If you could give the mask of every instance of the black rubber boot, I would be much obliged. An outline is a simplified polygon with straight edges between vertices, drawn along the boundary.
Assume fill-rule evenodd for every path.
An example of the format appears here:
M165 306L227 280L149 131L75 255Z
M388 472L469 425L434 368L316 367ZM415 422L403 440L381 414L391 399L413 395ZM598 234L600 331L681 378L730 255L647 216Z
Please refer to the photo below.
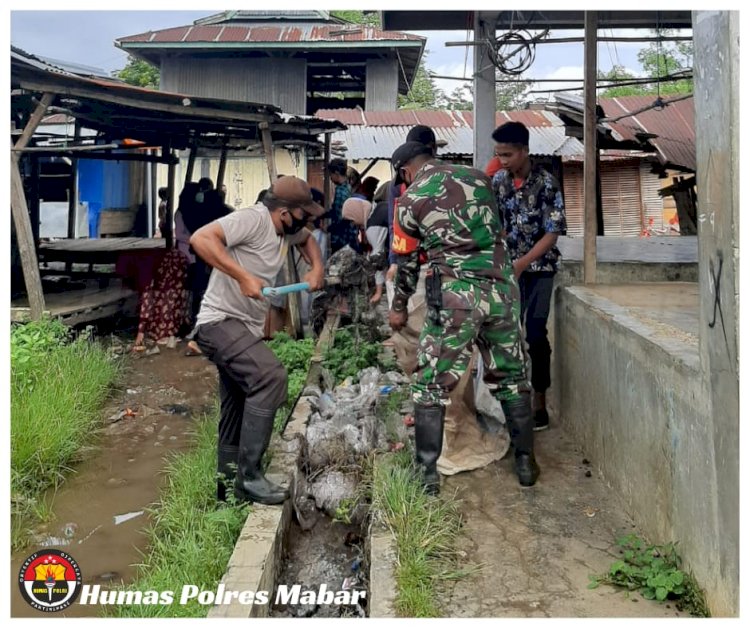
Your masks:
M236 474L238 459L239 447L230 445L219 444L217 454L217 501L222 502L226 502L227 488L232 486Z
M540 473L540 469L535 459L533 448L533 437L534 419L531 412L530 394L526 393L521 393L520 399L512 402L502 402L511 441L514 448L514 468L521 486L529 487L534 485Z
M414 409L415 429L416 462L422 473L422 478L426 493L430 495L437 495L440 490L440 478L437 468L437 461L441 453L442 447L445 410L445 406L425 406L416 404Z
M275 412L257 408L246 401L244 408L243 418L240 436L237 476L235 482L235 495L238 500L254 502L269 505L282 504L289 496L288 490L269 481L264 475L262 469L263 456L270 442L272 432Z

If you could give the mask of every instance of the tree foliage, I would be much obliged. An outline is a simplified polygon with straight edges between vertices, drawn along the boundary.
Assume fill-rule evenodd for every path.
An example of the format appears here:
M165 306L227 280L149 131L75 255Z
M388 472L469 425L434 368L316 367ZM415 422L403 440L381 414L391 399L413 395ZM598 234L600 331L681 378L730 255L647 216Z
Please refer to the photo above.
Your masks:
M425 63L425 58L427 53L426 51L422 58L411 88L407 94L398 96L398 109L434 109L438 107L440 98L442 92L435 86L434 79L428 74Z
M365 13L364 11L348 10L330 11L332 16L352 23L379 28L380 26L380 20L377 12L373 12Z
M160 79L160 72L158 68L145 61L129 56L126 66L123 69L112 72L116 77L131 85L155 89L159 89Z
M525 105L525 95L529 84L517 80L524 78L521 76L510 81L497 80L496 85L496 111L520 109ZM448 95L441 92L439 100L439 106L450 110L473 110L473 86L469 83L464 83L457 87Z
M686 71L692 69L693 53L693 42L651 42L648 46L640 50L637 57L646 78L652 78L657 80L639 85L630 85L611 87L600 93L601 97L613 97L633 95L671 95L693 93L693 80L689 79L661 82L657 79L682 71ZM598 79L632 79L639 78L622 66L617 65L607 72L598 72ZM662 30L660 35L667 36L673 35L673 31Z

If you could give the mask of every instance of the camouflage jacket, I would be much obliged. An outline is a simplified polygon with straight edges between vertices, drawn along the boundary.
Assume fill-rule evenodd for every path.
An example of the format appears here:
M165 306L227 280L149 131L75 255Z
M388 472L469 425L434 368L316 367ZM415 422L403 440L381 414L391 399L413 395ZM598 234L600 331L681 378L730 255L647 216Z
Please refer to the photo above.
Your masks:
M467 166L446 164L438 160L430 160L417 173L415 179L398 200L396 218L401 230L418 241L409 247L397 242L395 227L393 249L407 256L399 265L395 280L394 311L404 311L408 298L415 292L419 273L418 244L426 251L430 266L438 266L443 277L458 279L482 288L511 281L512 271L501 233L501 227L490 180L483 172Z
M559 184L553 175L540 166L535 165L519 189L515 188L511 174L505 170L498 171L493 177L492 184L506 234L506 242L509 253L513 261L523 257L547 233L564 233L566 226L565 210ZM531 264L526 271L558 271L561 255L558 247L554 246Z

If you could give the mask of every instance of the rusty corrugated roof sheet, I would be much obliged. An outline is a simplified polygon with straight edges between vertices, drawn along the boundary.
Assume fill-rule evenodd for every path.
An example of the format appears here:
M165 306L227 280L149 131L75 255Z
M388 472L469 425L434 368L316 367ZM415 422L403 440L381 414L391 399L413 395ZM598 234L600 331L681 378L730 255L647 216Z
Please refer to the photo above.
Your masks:
M118 38L119 44L138 43L177 43L186 42L195 43L202 42L214 44L243 41L250 43L295 42L313 43L318 42L340 42L411 41L421 46L426 38L408 33L396 31L384 31L376 28L357 25L352 26L337 24L311 24L299 23L295 24L257 26L237 24L195 25L175 27Z
M608 124L626 140L637 140L637 133L647 133L659 136L648 140L656 148L662 163L682 166L692 170L696 170L694 116L694 102L692 97L668 105L662 109L653 108ZM607 118L616 118L628 113L642 109L654 103L656 99L652 94L644 96L630 96L598 100ZM670 97L666 96L662 99L667 102Z

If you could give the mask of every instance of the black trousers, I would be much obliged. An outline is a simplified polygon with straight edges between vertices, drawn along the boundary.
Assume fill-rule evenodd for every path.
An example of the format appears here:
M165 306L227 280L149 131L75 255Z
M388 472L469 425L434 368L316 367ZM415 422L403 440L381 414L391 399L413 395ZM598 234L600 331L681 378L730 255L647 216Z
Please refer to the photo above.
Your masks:
M272 415L287 399L287 374L285 368L259 336L253 335L239 319L228 318L218 322L201 325L196 329L195 340L203 352L218 368L221 411L219 426L219 444L238 446L243 416L246 401L256 408L268 409Z
M531 382L535 392L544 393L551 385L550 367L551 348L548 339L547 324L550 308L551 297L555 273L551 271L527 272L522 273L519 279L519 285L521 296L522 319L526 333L526 338L531 365Z
M212 270L212 267L205 263L197 254L195 263L191 264L188 271L188 285L192 292L191 315L191 324L194 325L200 308L201 302L207 288Z

